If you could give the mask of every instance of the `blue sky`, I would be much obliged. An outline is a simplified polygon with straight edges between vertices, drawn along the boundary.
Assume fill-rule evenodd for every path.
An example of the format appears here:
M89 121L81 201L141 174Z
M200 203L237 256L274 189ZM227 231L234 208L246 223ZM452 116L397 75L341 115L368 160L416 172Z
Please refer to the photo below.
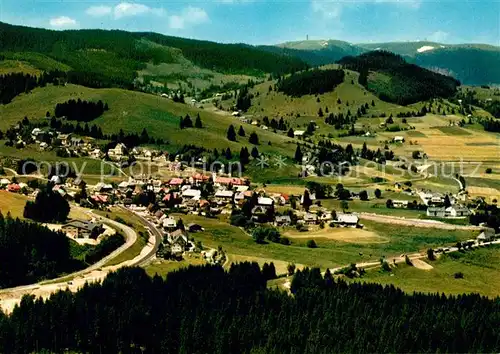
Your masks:
M0 0L0 21L17 24L55 29L88 28L121 29L133 31L155 31L163 34L225 42L243 42L253 44L272 44L294 40L304 40L308 34L310 39L339 39L354 42L367 42L429 40L450 43L474 42L500 45L500 1L488 0L465 1L433 0L343 0L186 0L164 1L155 0L103 1L57 0Z

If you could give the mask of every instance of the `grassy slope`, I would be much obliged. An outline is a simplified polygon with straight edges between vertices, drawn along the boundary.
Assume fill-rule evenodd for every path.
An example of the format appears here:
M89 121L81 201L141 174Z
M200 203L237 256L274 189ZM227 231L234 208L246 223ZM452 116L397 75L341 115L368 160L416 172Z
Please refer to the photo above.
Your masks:
M408 292L418 291L423 292L454 294L471 293L478 293L492 297L500 296L500 278L498 274L500 270L500 247L488 247L462 253L456 253L444 256L440 259L433 262L428 262L435 268L427 271L404 265L400 265L390 273L395 274L391 277L389 273L381 273L377 271L370 271L362 278L358 281L369 282L374 282L384 284L392 284ZM464 279L455 279L454 274L461 271L464 275Z
M152 95L118 89L90 89L85 87L73 85L64 86L49 86L45 88L37 88L30 93L16 97L11 104L0 107L0 129L5 129L27 116L31 119L44 119L46 110L52 112L56 104L71 99L102 100L109 104L110 110L93 122L101 126L105 133L117 133L120 129L132 133L140 133L145 127L151 136L165 138L175 147L190 144L212 148L230 147L232 151L239 151L242 145L251 146L245 138L240 138L238 142L231 142L226 139L226 133L229 125L234 124L237 130L241 123L230 116L224 116L198 109L188 105L174 103L169 100ZM261 144L258 151L269 152L276 152L286 155L291 155L295 151L287 145L289 138L256 128L247 124L243 124L248 136L252 131L257 131ZM179 130L179 116L188 114L194 118L198 112L205 128ZM267 145L270 140L272 145Z
M38 70L47 71L57 70L66 71L70 71L71 67L56 60L45 55L40 53L30 52L3 52L2 54L8 59L20 62L24 62L34 67Z
M252 106L248 113L261 116L295 118L296 114L300 114L302 119L311 118L323 121L323 119L318 119L318 111L320 107L324 111L327 106L330 112L338 113L341 112L347 113L348 108L354 114L359 106L366 103L370 104L369 114L379 114L384 112L396 114L401 111L407 111L410 109L382 101L362 87L357 82L359 74L351 71L346 71L345 82L341 84L332 92L326 93L318 96L321 102L317 103L317 97L310 95L306 95L299 98L291 98L279 92L269 92L269 85L274 86L275 81L271 82L268 81L255 87L253 91L254 95L258 92L260 95L252 100ZM337 101L340 97L342 103L338 105ZM371 107L372 99L375 103L375 107ZM334 66L325 66L326 69ZM346 105L346 101L349 101L349 106ZM354 85L350 82L354 80Z
M364 222L367 230L375 233L388 240L387 243L358 243L351 243L322 238L315 238L318 248L314 249L307 248L306 243L308 239L304 233L304 238L292 240L292 245L288 246L271 243L263 245L256 244L249 235L245 234L242 230L217 219L211 219L190 215L178 215L183 218L184 223L195 222L203 226L207 230L192 235L197 241L201 241L204 246L216 248L220 245L229 254L257 257L271 260L278 260L311 266L328 267L334 267L344 265L353 262L375 260L383 256L395 255L406 252L412 252L425 249L430 246L454 243L459 240L464 240L471 237L470 232L410 228L370 222ZM362 257L358 254L362 252Z
M23 219L23 215L24 207L26 203L29 199L25 196L20 194L11 193L0 189L0 212L5 216L9 211L13 218L19 218ZM88 215L83 213L77 209L72 209L68 217L70 219L89 219Z

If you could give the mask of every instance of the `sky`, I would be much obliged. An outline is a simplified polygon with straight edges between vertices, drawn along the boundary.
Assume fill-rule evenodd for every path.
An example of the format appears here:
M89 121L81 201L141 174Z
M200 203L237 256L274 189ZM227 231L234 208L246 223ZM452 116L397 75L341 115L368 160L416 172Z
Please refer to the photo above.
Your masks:
M230 43L271 44L308 39L337 39L355 43L426 40L447 43L482 43L500 45L500 0L477 0L473 1L455 0L240 0L175 0L171 1L149 0L112 1L98 0L0 0L0 21L15 24L59 30L88 28L117 29L132 31L151 31L169 35Z

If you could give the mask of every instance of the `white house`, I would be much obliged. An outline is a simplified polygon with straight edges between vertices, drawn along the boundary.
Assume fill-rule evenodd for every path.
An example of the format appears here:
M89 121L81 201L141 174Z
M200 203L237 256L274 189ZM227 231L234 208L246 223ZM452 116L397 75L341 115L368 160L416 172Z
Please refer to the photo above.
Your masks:
M304 136L305 132L306 131L300 130L295 130L294 133L294 137L300 137Z
M402 136L396 136L393 138L393 142L396 143L404 143L405 141L404 137Z
M463 217L468 216L470 215L470 211L466 206L457 204L446 208L446 216L449 217Z
M426 211L427 216L434 217L442 217L440 218L446 217L446 208L444 207L429 206L427 209L427 213Z
M108 151L108 155L111 156L120 157L127 154L127 149L125 145L121 143L119 143L114 147L116 148L111 149Z
M495 231L492 229L485 229L478 235L477 240L481 242L485 242L490 241L494 238L495 234Z
M339 213L337 216L336 220L333 222L342 226L351 227L357 227L359 223L359 218L357 215L353 214Z
M200 199L201 195L201 191L200 190L192 189L188 189L182 192L182 196L183 198L194 199Z
M10 184L11 183L10 180L9 180L5 178L4 178L0 180L0 185L4 187Z
M393 206L396 208L406 208L408 206L409 202L408 200L393 200Z
M267 207L271 207L274 205L274 201L272 198L266 197L258 197L257 205Z
M176 220L172 218L168 217L164 219L163 220L163 228L166 229L175 229L177 225Z

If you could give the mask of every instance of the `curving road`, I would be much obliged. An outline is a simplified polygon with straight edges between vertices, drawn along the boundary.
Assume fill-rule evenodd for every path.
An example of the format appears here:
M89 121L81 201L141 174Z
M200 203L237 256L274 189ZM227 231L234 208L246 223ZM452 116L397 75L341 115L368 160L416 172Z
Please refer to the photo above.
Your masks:
M140 259L133 261L129 266L143 266L150 262L152 258L154 258L159 247L163 239L163 233L157 228L155 224L143 216L137 213L134 213L141 221L145 227L145 228L149 230L151 234L155 237L155 241L154 245L151 250ZM128 209L122 206L118 206L120 209L125 210L130 212Z
M153 246L146 245L141 253L135 258L113 266L109 266L105 267L105 264L119 255L132 246L136 241L138 236L135 230L128 226L98 215L92 214L92 216L122 231L126 239L125 244L98 262L83 270L54 279L44 281L34 284L25 285L0 290L0 307L4 312L8 312L12 311L15 305L19 303L24 295L32 295L45 298L58 291L68 289L72 291L76 291L87 282L101 281L111 272L125 266L141 266L147 264L156 254L156 252L162 240L162 233L157 229L155 225L142 216L136 214L143 223L146 228L150 230L155 237L155 242Z

